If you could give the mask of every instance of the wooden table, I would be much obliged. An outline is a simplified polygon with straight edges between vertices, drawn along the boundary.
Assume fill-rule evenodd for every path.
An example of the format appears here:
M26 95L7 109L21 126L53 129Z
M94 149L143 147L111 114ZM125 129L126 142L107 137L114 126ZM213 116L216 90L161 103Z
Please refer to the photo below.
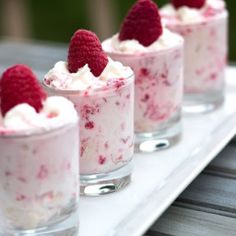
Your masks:
M151 228L147 233L146 236L221 236L236 236L236 141L232 141L221 153L203 172L185 191L166 212Z
M39 43L27 42L29 43L18 43L14 42L2 41L0 44L0 73L9 66L20 63L21 64L26 64L32 67L33 71L38 75L41 80L44 74L51 68L52 68L55 63L60 60L66 60L67 56L66 45L61 44Z

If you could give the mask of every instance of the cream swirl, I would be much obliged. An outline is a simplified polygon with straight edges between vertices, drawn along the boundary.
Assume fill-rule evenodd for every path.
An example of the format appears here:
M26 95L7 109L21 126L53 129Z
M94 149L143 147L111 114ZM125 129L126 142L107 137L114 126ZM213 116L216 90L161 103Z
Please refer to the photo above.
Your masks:
M168 29L164 28L163 31L162 35L153 43L150 46L146 47L141 44L136 40L130 40L120 41L117 33L116 35L115 35L110 39L105 40L102 45L104 50L107 52L114 52L125 53L129 54L136 53L150 52L171 48L178 45L183 42L183 41L182 37L176 34L169 31Z
M111 79L126 78L133 74L132 70L128 67L123 66L120 62L113 61L110 57L108 63L101 75L99 77L95 77L92 73L88 65L87 64L83 67L79 69L76 73L71 73L68 71L67 62L60 61L56 63L54 67L45 75L44 81L48 86L59 89L70 90L76 90L83 91L89 89L94 89L104 87L107 85L107 81Z
M33 107L26 103L20 104L14 107L6 113L5 117L2 118L2 127L8 130L12 130L16 132L19 131L26 131L32 133L43 130L47 131L56 128L61 127L65 125L77 122L78 117L75 109L72 103L64 97L55 96L53 97L48 97L43 104L43 108L38 114Z

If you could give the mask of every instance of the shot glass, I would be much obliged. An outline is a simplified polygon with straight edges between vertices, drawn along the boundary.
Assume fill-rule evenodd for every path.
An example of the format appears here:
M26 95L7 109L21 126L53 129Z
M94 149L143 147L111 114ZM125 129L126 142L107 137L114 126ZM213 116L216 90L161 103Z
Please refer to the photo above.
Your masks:
M124 54L117 52L113 52L110 50L111 46L111 38L103 42L103 48L108 55L114 60L120 61L125 65L131 67L135 73L135 130L136 136L135 145L138 151L146 152L150 152L169 147L179 141L181 134L181 112L183 89L183 40L180 40L180 42L177 46L166 49L159 50L155 52L148 52L132 54Z
M39 132L29 133L23 132L15 133L0 131L0 232L0 236L13 236L17 235L46 236L77 235L79 226L78 211L79 190L78 147L78 124L75 122L52 130Z
M118 191L130 183L132 168L132 161L134 149L134 113L134 76L131 75L127 78L123 78L110 80L105 87L83 91L60 90L49 87L44 80L43 84L49 95L58 95L63 96L72 101L81 119L80 124L80 190L82 195L96 196Z
M203 113L215 110L223 103L224 99L225 75L225 70L227 62L227 33L228 14L225 9L223 12L213 17L206 17L206 19L200 22L190 23L178 23L175 21L170 21L166 20L166 25L170 30L183 36L185 40L185 51L184 89L185 94L184 101L184 111L191 113ZM165 16L162 17L165 21Z

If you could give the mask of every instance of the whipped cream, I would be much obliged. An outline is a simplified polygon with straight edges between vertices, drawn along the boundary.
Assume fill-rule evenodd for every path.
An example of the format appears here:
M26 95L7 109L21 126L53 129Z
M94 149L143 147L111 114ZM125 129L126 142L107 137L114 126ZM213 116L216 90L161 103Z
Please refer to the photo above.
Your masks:
M48 97L43 104L43 108L38 114L33 107L25 103L17 105L6 113L5 117L3 117L1 122L2 124L1 126L7 130L14 130L15 132L19 131L34 132L45 130L45 131L60 127L64 125L69 124L76 122L78 118L77 113L74 107L72 102L63 97L56 96L52 97Z
M204 6L200 9L191 8L186 6L181 7L177 9L171 4L167 4L163 7L161 9L162 20L165 25L166 21L177 21L177 22L185 24L190 23L196 23L204 21L205 19L209 17L213 17L225 11L226 5L225 7L225 2L221 0L206 0L206 2Z
M136 40L135 39L131 40L127 40L121 41L119 39L119 35L117 34L115 35L110 39L105 40L102 45L104 50L107 52L111 52L128 53L136 53L151 52L169 48L173 47L180 44L181 43L183 43L183 38L178 35L169 31L168 29L164 28L163 31L162 35L153 43L150 46L146 47L141 44Z
M108 58L108 63L101 75L99 77L95 77L92 73L88 65L87 64L83 67L79 69L76 73L71 73L68 71L67 62L61 61L57 62L55 65L45 76L44 82L49 86L54 88L68 90L76 90L83 91L89 89L95 89L107 86L107 81L122 78L127 78L133 74L132 70L128 67L123 66L120 62L114 61L110 58Z

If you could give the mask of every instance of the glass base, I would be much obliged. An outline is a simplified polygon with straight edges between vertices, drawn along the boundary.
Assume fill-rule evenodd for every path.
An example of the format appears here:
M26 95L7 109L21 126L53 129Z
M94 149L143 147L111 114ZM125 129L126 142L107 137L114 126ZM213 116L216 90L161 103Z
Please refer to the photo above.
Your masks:
M186 94L184 99L183 108L183 112L187 114L202 114L211 112L221 107L224 101L224 97L223 93L218 91L218 92L211 93L207 94Z
M9 230L5 231L1 229L0 230L0 236L78 236L79 232L79 221L78 210L75 212L68 218L62 222L48 226L47 226L32 230Z
M133 163L131 160L129 163L115 171L107 173L101 174L84 175L80 175L80 194L86 196L98 196L113 193L121 190L127 186L131 181L131 174L133 167Z
M175 120L175 122L169 122L169 128L166 128L161 130L157 132L149 133L136 133L135 142L135 151L138 152L149 152L149 153L158 151L166 149L171 147L175 145L180 141L181 137L181 125L180 116L179 114L179 119Z

